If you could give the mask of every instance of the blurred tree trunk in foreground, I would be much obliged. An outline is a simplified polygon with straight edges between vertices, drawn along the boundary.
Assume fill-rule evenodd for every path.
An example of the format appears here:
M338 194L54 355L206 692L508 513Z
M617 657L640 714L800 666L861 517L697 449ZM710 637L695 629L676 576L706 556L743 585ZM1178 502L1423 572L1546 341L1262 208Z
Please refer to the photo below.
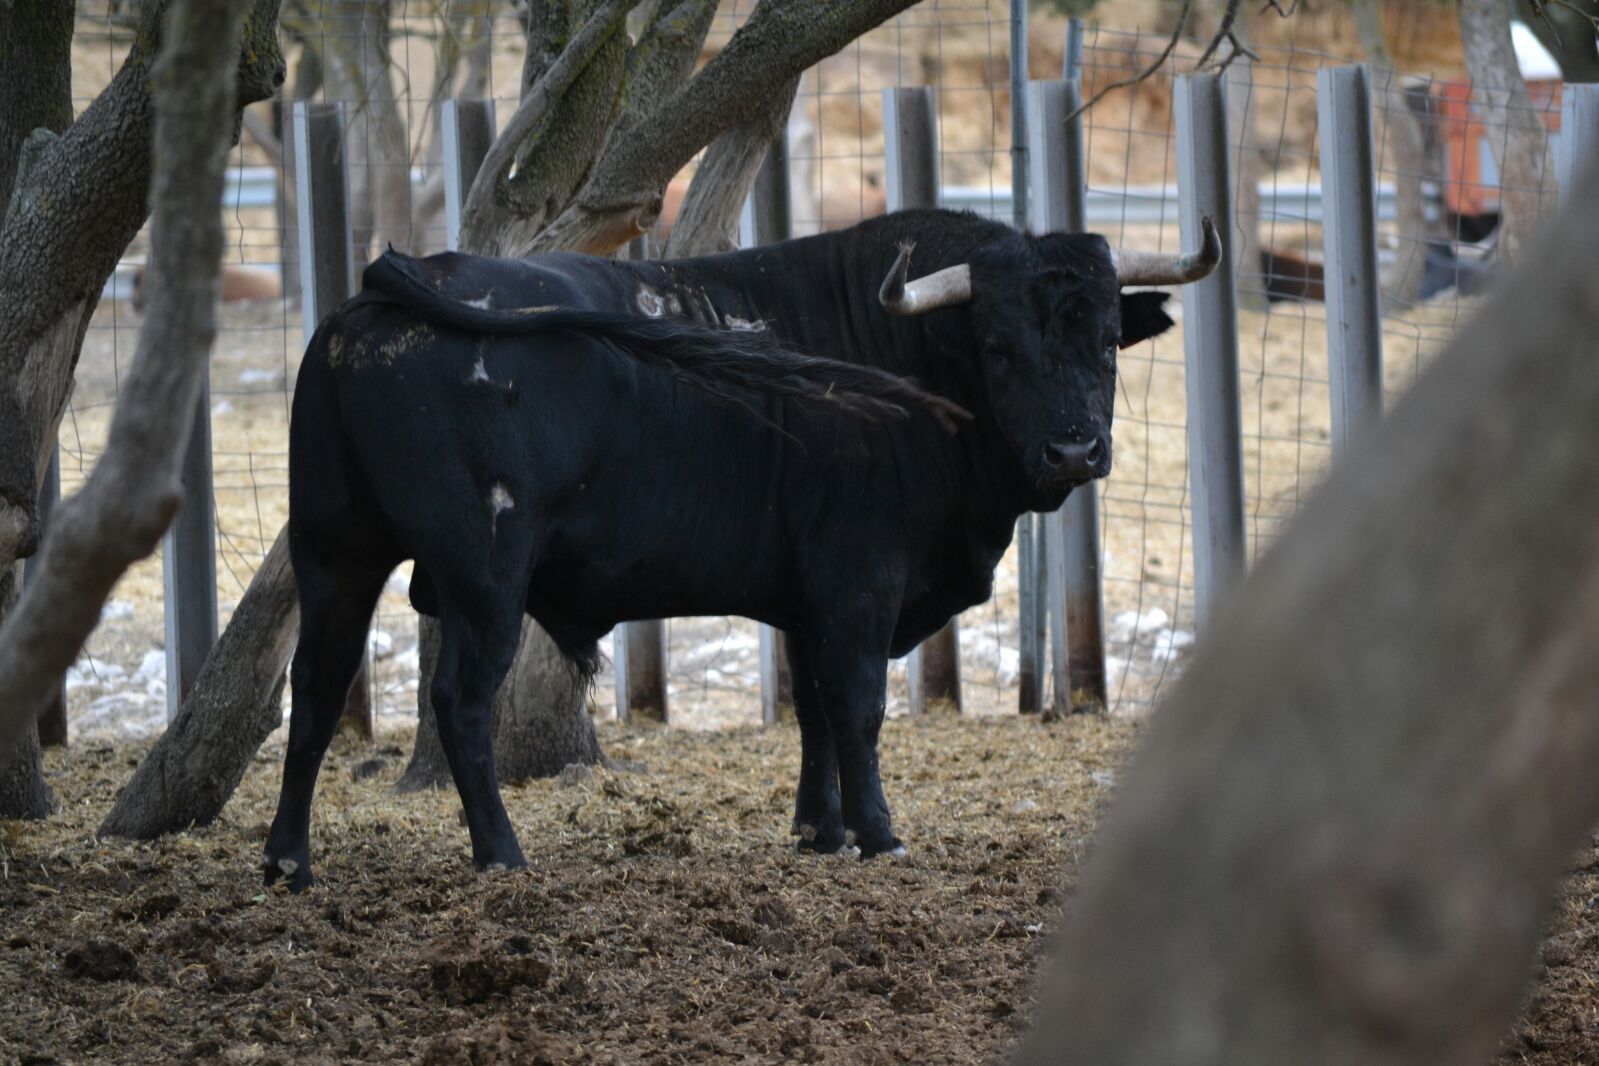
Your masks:
M1057 966L1040 994L1037 1029L1019 1057L1021 1063L1421 1065L1488 1061L1513 1018L1556 881L1599 810L1599 449L1598 278L1591 253L1599 244L1599 174L1590 173L1555 231L1530 250L1526 263L1368 439L1356 443L1230 604L1226 605L1132 761L1085 870Z

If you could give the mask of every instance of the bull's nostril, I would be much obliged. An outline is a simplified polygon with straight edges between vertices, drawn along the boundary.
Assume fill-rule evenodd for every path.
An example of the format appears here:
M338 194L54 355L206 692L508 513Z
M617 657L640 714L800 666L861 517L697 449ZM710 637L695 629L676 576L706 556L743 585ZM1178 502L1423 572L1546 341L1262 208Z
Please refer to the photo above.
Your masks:
M1097 465L1101 459L1102 453L1102 448L1099 439L1094 439L1089 446L1085 458L1091 464Z

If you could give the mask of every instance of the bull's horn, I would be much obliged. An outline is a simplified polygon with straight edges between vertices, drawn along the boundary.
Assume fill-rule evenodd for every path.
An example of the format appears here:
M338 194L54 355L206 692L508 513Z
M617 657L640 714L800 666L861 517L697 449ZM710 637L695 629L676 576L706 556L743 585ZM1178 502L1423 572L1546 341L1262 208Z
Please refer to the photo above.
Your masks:
M919 315L936 309L970 301L972 294L969 264L960 264L911 281L906 281L910 254L915 242L904 242L899 245L899 254L880 288L879 297L883 307L893 314L903 316Z
M1208 275L1221 260L1222 248L1218 232L1212 217L1204 216L1201 221L1203 236L1201 247L1197 252L1178 254L1154 253L1112 248L1111 255L1120 286L1143 285L1181 285L1197 281Z

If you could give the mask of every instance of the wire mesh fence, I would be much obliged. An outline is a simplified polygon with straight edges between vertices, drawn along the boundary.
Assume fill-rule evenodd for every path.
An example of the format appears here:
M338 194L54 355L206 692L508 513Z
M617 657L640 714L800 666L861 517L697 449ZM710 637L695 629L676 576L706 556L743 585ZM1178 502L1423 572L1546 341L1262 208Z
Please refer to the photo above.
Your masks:
M1248 553L1259 555L1315 487L1331 458L1315 74L1350 59L1295 47L1257 46L1258 61L1236 61L1227 72L1238 261L1240 381ZM514 110L523 84L525 12L507 3L348 2L286 7L287 94L350 100L351 199L381 204L356 210L357 259L373 254L388 233L417 253L444 248L439 101L451 95L494 98L502 127ZM884 210L883 89L924 84L935 87L942 203L1009 220L1011 205L1009 5L998 0L929 0L868 34L805 74L787 127L795 235L842 227ZM1521 114L1487 108L1467 80L1391 78L1378 72L1374 91L1385 390L1396 397L1461 324L1491 273L1501 195L1553 196L1550 182L1502 191L1496 151L1513 121L1558 128L1559 84L1536 84ZM292 228L286 221L283 128L261 107L232 154L237 176L228 188L225 302L211 372L218 595L224 625L287 516L287 417L303 339ZM1113 473L1101 489L1102 575L1112 710L1133 714L1150 706L1176 674L1195 637L1194 590L1182 324L1174 332L1121 353ZM1115 243L1173 251L1178 245L1173 78L1196 58L1185 44L1169 64L1136 85L1110 92L1082 117L1087 150L1089 228ZM67 685L76 729L150 733L166 721L160 558L135 568L120 586ZM670 620L666 633L673 722L704 727L759 722L757 639L753 622L718 618ZM136 339L139 238L94 316L60 434L63 493L75 492L100 453ZM962 671L968 712L1015 713L1020 622L1015 551L1001 562L992 599L962 617ZM416 625L399 571L379 604L370 646L378 714L394 723L414 716L418 663ZM81 4L74 62L80 110L109 79L128 48L130 30L113 4ZM1165 35L1094 27L1085 35L1081 74L1086 97L1149 66L1165 45ZM1064 50L1064 21L1034 21L1031 76L1059 78ZM726 43L753 3L723 4L705 51ZM891 669L890 714L906 706L904 665ZM608 670L595 690L598 713L613 713L614 681ZM680 200L686 174L668 191L665 227Z

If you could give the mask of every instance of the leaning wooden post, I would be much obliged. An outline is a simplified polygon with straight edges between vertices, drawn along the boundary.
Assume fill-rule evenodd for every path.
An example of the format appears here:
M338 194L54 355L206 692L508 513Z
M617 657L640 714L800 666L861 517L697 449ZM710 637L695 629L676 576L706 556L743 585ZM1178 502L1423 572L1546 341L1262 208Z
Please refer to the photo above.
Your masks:
M938 167L935 100L931 87L884 90L884 125L888 210L936 206L938 202ZM921 714L940 703L959 711L961 707L959 647L959 622L957 617L911 652L908 667L910 714Z
M664 621L655 619L625 623L616 629L617 644L614 650L618 717L625 721L636 718L665 724L668 720L667 646ZM640 236L629 245L631 259L647 258L648 239Z
M304 343L308 345L322 319L355 293L357 282L350 224L348 165L344 139L346 126L343 103L295 102L293 115ZM368 739L374 734L374 719L369 673L365 663L351 687L341 725Z
M457 250L462 211L467 194L495 137L496 131L495 104L493 99L453 99L442 102L439 116L444 172L446 241L448 249Z
M1376 200L1370 93L1366 68L1360 64L1319 70L1317 80L1318 118L1320 144L1326 316L1331 404L1331 439L1335 456L1344 453L1351 441L1379 418L1382 407L1382 358L1381 301L1377 259Z
M791 235L792 220L787 139L787 126L776 135L757 174L741 220L741 242L747 247L787 240ZM793 715L792 681L781 631L761 623L758 643L762 725L773 725Z
M68 739L64 679L52 702L38 721L38 738L42 747L66 747ZM53 452L39 495L38 506L41 540L49 527L53 510L60 497L60 450L58 444ZM25 589L37 577L38 553L23 564L23 585Z
M1184 249L1198 247L1202 239L1201 218L1211 216L1222 238L1223 256L1218 268L1202 281L1182 287L1186 375L1189 472L1195 570L1196 619L1201 626L1246 572L1246 556L1236 292L1226 96L1221 76L1191 75L1176 78L1175 109L1177 124L1181 237Z

